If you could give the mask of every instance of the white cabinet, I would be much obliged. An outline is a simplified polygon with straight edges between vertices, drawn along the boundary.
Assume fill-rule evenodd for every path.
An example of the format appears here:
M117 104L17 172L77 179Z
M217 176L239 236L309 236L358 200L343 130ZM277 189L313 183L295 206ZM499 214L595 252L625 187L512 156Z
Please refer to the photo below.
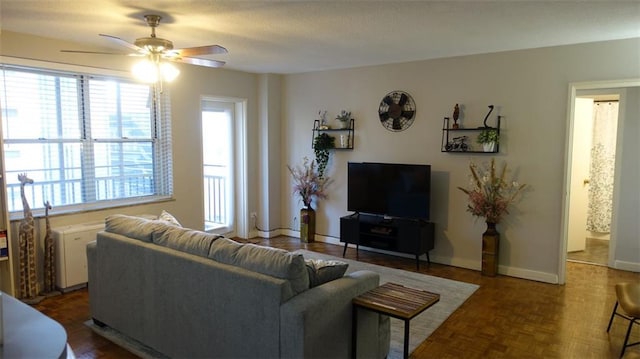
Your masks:
M56 286L64 292L85 286L88 281L88 275L86 251L86 247L88 243L96 240L96 234L105 227L103 223L88 223L59 228L52 229L52 235L55 243L56 259Z

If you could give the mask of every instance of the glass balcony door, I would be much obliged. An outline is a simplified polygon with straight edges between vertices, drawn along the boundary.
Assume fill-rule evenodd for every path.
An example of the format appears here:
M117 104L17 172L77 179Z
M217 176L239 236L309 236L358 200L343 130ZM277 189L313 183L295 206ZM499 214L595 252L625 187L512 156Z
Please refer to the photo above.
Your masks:
M233 177L234 169L234 110L234 103L206 100L202 101L202 133L203 167L205 230L221 234L235 233L234 202L233 189L235 181Z

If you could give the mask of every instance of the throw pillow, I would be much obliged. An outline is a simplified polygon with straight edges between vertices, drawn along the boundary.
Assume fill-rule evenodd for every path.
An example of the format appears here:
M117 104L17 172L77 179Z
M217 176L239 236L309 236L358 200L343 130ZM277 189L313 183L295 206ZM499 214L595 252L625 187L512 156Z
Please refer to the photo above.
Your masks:
M171 214L165 210L163 210L158 218L158 220L166 222L170 224L178 227L182 227L181 223Z
M349 263L333 260L311 259L305 259L306 264L309 277L310 287L314 287L342 277L346 271Z

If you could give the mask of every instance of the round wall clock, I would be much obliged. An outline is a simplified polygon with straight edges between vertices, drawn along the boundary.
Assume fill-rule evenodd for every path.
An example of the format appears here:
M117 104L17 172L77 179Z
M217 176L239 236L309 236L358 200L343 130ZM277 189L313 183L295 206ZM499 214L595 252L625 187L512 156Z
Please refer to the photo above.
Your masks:
M379 116L381 124L388 130L396 132L404 131L411 126L414 120L416 110L416 106L414 100L408 93L401 91L392 91L385 96L380 103L379 108Z

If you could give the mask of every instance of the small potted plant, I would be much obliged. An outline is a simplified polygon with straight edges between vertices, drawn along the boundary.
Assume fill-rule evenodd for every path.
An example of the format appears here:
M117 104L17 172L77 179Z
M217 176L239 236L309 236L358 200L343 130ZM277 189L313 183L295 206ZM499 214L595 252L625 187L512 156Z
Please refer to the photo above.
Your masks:
M497 129L489 127L490 128L484 128L479 134L477 138L478 143L482 144L484 152L494 152L497 145L499 141L499 134Z
M342 110L339 115L335 116L338 123L338 128L341 129L345 129L349 128L350 124L351 117L351 113L350 111Z

